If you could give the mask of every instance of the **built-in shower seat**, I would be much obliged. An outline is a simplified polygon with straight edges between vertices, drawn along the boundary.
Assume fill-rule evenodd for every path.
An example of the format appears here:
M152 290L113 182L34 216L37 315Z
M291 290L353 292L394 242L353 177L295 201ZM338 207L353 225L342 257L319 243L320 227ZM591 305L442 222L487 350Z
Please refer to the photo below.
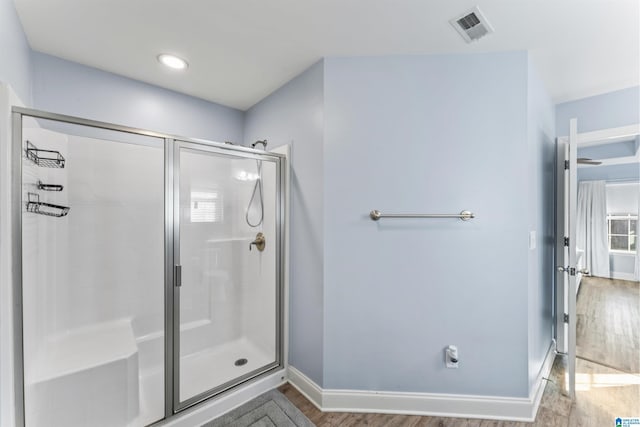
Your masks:
M130 321L123 319L80 328L48 339L41 352L42 357L34 363L35 369L27 374L26 387L30 387L34 397L32 403L38 412L30 412L36 419L28 420L28 425L75 426L107 426L126 425L139 414L138 352Z

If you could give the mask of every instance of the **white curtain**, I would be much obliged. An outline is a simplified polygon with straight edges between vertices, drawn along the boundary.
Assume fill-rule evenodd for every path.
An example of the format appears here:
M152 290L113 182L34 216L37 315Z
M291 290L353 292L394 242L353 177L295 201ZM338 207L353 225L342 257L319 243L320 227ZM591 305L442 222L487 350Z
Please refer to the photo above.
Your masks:
M588 181L579 183L578 192L577 215L577 247L585 252L583 265L593 276L610 277L610 268L608 246L608 236L606 206L606 192L605 181Z

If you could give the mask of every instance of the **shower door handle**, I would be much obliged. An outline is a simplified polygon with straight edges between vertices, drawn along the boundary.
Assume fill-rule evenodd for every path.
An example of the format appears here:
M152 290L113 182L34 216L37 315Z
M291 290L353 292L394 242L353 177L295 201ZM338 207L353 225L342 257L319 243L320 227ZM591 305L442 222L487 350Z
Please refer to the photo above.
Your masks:
M180 265L175 265L174 270L174 282L176 287L181 287L182 285L182 266Z

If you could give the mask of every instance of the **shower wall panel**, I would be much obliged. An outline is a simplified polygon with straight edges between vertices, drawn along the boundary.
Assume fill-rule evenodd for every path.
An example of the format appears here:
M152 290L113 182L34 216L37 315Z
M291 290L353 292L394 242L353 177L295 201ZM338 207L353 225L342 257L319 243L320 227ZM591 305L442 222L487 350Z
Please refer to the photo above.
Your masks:
M67 162L69 173L69 203L71 207L69 234L69 290L58 296L57 306L68 306L62 328L72 328L122 318L137 319L137 324L146 323L148 330L137 330L139 334L163 331L163 310L157 309L163 306L163 266L164 242L162 230L164 226L163 207L163 150L141 146L70 135Z
M69 257L68 236L69 223L66 217L53 221L48 217L32 214L23 216L23 263L31 267L23 271L23 300L30 302L24 305L24 329L32 332L24 336L24 344L25 364L31 365L36 363L35 354L42 360L50 356L45 353L44 343L47 337L60 329L60 318L67 307L50 306L49 302L60 293L65 293L68 286L68 261ZM68 182L68 170L62 169L40 168L31 162L23 162L23 200L27 200L29 193L38 193L37 182L56 183L67 186ZM36 144L46 141L47 148L67 153L68 139L66 135L35 127L29 127L24 130L24 139ZM68 204L68 193L56 194L55 202L61 204ZM43 200L53 201L50 195L42 194ZM36 126L32 120L31 126Z
M162 342L164 334L164 160L163 140L147 138L145 145L127 143L113 132L114 140L104 138L109 133L78 126L65 126L45 120L34 121L27 118L22 135L39 149L58 151L65 159L64 168L43 167L28 159L23 160L23 200L28 200L28 193L37 194L41 201L70 207L69 213L61 218L23 211L23 320L25 383L25 417L27 426L105 426L116 425L143 426L164 417L163 360L164 346L145 348L144 343L150 335ZM47 191L37 183L62 185L62 191ZM101 138L86 137L92 133Z
M273 261L275 256L276 168L272 162L263 162L262 171L264 206L264 219L260 226L252 227L247 224L245 216L258 174L255 161L243 159L219 162L212 169L209 158L193 156L183 162L182 173L184 190L181 196L183 209L181 213L185 218L181 230L181 258L202 266L195 277L189 270L183 270L181 328L210 327L204 347L212 343L228 342L244 337L271 353L275 352L272 324L264 322L264 311L272 312L275 305L275 265ZM203 198L216 196L216 210L211 221L191 217L194 204L199 196ZM265 251L249 250L249 245L260 231L267 236ZM257 203L252 203L249 214L252 219L258 218ZM199 239L200 235L207 235L207 239Z
M182 219L180 232L181 242L181 259L183 264L200 266L193 269L183 268L181 295L181 330L185 331L194 327L206 328L205 340L201 342L202 348L210 347L216 343L233 341L241 336L241 325L234 321L234 316L240 305L241 270L234 257L238 237L234 233L232 223L238 214L235 200L237 196L231 189L231 170L226 162L216 163L216 167L212 168L208 158L188 154L182 161L181 168L181 213ZM181 350L183 355L193 353L194 350L183 346Z
M237 258L241 263L241 270L243 274L242 298L244 302L244 311L242 315L243 332L247 339L257 345L268 354L274 354L276 350L274 337L275 331L273 327L275 321L273 308L276 303L276 295L274 291L276 276L274 259L276 255L276 221L275 217L276 209L276 164L269 162L262 162L262 174L264 206L264 220L259 228L251 228L241 217L237 222L240 234L249 237L250 242L258 231L264 232L267 241L263 253L254 249L245 256L247 249L246 243L238 248ZM251 184L242 188L243 192L239 194L239 211L245 210L250 199L254 182L252 180ZM239 167L252 166L252 162L243 161ZM265 319L272 320L265 323Z

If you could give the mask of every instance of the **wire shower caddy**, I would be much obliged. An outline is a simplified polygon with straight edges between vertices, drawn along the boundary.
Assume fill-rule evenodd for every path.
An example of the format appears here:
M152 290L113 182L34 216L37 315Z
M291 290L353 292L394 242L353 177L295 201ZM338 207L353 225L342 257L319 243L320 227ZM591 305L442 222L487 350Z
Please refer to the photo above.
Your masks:
M65 168L65 158L61 155L59 151L38 149L36 146L29 141L26 141L26 157L32 161L37 165L41 167L58 168Z
M36 193L28 193L28 199L26 205L26 211L47 216L58 217L62 217L67 215L70 209L70 207L53 204L40 201L40 196Z
M37 188L44 191L51 191L58 192L63 190L64 186L63 185L53 184L46 184L39 180L37 184Z

